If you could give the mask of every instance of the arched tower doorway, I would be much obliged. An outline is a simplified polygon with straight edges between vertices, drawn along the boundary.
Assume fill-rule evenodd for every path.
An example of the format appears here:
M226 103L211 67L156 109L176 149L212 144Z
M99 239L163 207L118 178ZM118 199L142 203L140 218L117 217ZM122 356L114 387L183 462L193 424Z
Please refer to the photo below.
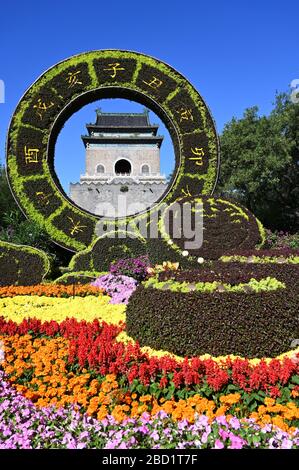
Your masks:
M115 164L115 174L117 175L122 174L126 174L130 175L132 170L131 165L131 163L127 160L123 159L119 159Z

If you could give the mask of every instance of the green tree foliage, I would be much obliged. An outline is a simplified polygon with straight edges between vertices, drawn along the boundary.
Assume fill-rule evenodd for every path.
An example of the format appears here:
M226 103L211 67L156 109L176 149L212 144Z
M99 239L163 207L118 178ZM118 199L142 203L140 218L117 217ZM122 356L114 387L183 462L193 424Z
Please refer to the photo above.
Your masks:
M0 227L2 226L4 222L3 218L8 210L13 210L18 209L18 207L14 199L9 187L4 166L3 167L0 163Z
M263 222L265 226L273 230L282 230L290 232L295 232L299 230L299 105L291 102L287 94L283 93L276 96L275 106L269 116L258 116L258 106L246 109L241 119L234 118L225 126L221 138L222 157L218 192L236 199L243 203Z

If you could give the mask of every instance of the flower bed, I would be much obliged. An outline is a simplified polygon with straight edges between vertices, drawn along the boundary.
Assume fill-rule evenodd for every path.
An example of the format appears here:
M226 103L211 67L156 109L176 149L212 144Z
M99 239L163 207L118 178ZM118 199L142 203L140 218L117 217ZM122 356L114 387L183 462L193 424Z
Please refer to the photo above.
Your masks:
M100 421L79 413L75 408L69 406L58 409L52 406L38 409L30 400L25 398L6 382L5 377L0 370L0 449L20 448L25 449L66 448L71 449L94 448L118 449L137 448L219 448L227 447L234 449L253 447L268 448L294 448L299 447L298 429L290 433L270 424L259 426L254 419L246 420L239 420L233 417L227 419L223 416L215 418L211 423L206 416L198 416L193 424L185 420L178 421L174 420L166 412L160 412L155 416L151 417L145 412L140 417L126 419L120 424L110 415Z
M99 319L108 323L112 323L125 321L125 307L121 305L110 306L110 297L105 295L100 294L98 295L89 295L85 297L80 296L64 298L57 298L33 295L29 296L17 296L10 298L4 298L0 299L0 308L2 319L12 320L17 323L21 323L24 318L28 319L32 318L43 321L56 321L60 322L68 318L74 318L80 320L92 321L95 319ZM81 293L85 295L84 289Z
M196 358L179 361L168 356L157 358L143 352L137 344L125 344L117 341L117 337L124 328L123 324L110 325L95 320L91 323L67 320L60 323L25 320L20 324L2 320L0 324L1 337L5 350L5 360L2 367L8 378L15 388L39 407L51 405L62 406L78 403L82 410L101 420L110 414L119 422L131 417L136 418L147 412L153 415L160 411L170 414L174 420L186 419L193 423L198 413L204 414L211 420L223 415L232 415L238 418L254 418L258 424L272 424L289 431L298 426L299 411L295 401L299 394L299 360L289 359L262 361L252 365L247 359L226 359L219 362L209 359Z
M139 305L139 318L146 313L146 297L150 291L153 302L157 293L167 296L167 303L173 294L182 297L187 293L165 290L165 284L211 284L223 285L227 282L232 290L243 284L251 284L253 268L257 273L254 283L260 287L267 275L276 281L275 291L260 292L265 303L267 296L280 293L286 306L285 292L288 292L288 309L292 304L292 293L288 285L289 278L296 279L296 266L250 265L240 269L241 263L205 263L200 270L184 273L169 263L153 270L157 275L136 289L136 281L123 275L100 277L94 286L78 286L42 285L33 287L5 288L0 291L0 341L4 348L4 360L1 365L0 406L0 448L44 448L48 447L69 448L137 448L141 447L164 448L196 448L299 447L298 429L299 425L299 349L288 352L276 358L260 359L256 356L252 359L231 356L221 357L198 356L180 357L171 354L171 348L161 351L141 346L126 333L126 303L132 293L129 303ZM240 295L240 292L188 292L187 294L218 296ZM243 292L241 296L250 298L250 305L256 293ZM156 301L157 316L163 310L161 301ZM276 356L274 348L259 356ZM172 314L179 312L180 304L176 302ZM184 334L184 325L180 324L180 335ZM292 290L295 294L297 284L293 282ZM165 315L162 326L165 330Z
M79 296L94 295L99 295L104 291L98 287L96 288L92 286L88 285L68 286L64 285L46 284L38 284L40 285L26 286L10 286L0 287L0 298L20 296L32 296L61 297Z

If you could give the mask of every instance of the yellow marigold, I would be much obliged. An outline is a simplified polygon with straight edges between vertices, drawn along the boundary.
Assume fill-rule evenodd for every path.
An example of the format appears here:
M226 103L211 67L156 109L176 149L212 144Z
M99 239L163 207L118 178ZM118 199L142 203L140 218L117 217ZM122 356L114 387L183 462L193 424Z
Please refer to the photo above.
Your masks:
M225 415L225 414L228 409L228 407L224 405L220 406L216 411L215 415L216 417L220 416Z
M288 430L288 426L285 422L282 417L278 416L276 416L272 418L272 424L276 426L285 431L287 431Z
M275 402L275 399L268 397L267 396L264 400L265 405L268 406L273 406Z
M262 423L265 424L270 424L272 421L272 419L270 415L268 414L263 414L261 418L260 418Z
M115 374L110 374L106 375L104 380L107 382L113 382L117 379L116 378Z
M104 419L107 415L108 414L107 407L104 405L102 405L99 410L97 414L97 419L100 420Z
M241 397L242 396L238 393L233 393L235 394L230 394L223 396L220 397L220 402L228 405L232 405L237 403L240 401Z
M152 396L148 394L148 395L141 396L139 399L140 402L143 403L148 402L152 400Z

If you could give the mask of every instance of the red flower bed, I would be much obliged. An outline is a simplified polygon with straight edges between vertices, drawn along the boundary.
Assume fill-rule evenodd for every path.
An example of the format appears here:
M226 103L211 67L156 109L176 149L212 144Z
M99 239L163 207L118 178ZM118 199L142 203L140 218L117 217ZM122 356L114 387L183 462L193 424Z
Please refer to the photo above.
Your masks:
M248 359L227 359L220 363L212 359L188 358L181 362L171 357L152 357L142 352L138 343L126 345L116 341L117 335L123 330L124 326L109 325L95 320L91 323L83 321L79 322L73 319L68 319L59 324L55 321L43 322L34 319L26 320L19 324L0 318L0 333L10 335L29 333L34 336L46 335L51 336L64 336L70 340L68 361L71 368L77 364L81 368L87 368L100 375L114 374L119 377L124 377L131 386L136 381L146 387L157 382L162 389L173 384L177 390L196 386L207 387L213 391L218 392L231 386L244 392L263 391L274 397L279 396L282 388L289 384L293 377L299 375L299 354L297 360L286 358L282 360L274 359L268 362L262 360L256 364L252 364ZM292 388L296 386L294 381Z

